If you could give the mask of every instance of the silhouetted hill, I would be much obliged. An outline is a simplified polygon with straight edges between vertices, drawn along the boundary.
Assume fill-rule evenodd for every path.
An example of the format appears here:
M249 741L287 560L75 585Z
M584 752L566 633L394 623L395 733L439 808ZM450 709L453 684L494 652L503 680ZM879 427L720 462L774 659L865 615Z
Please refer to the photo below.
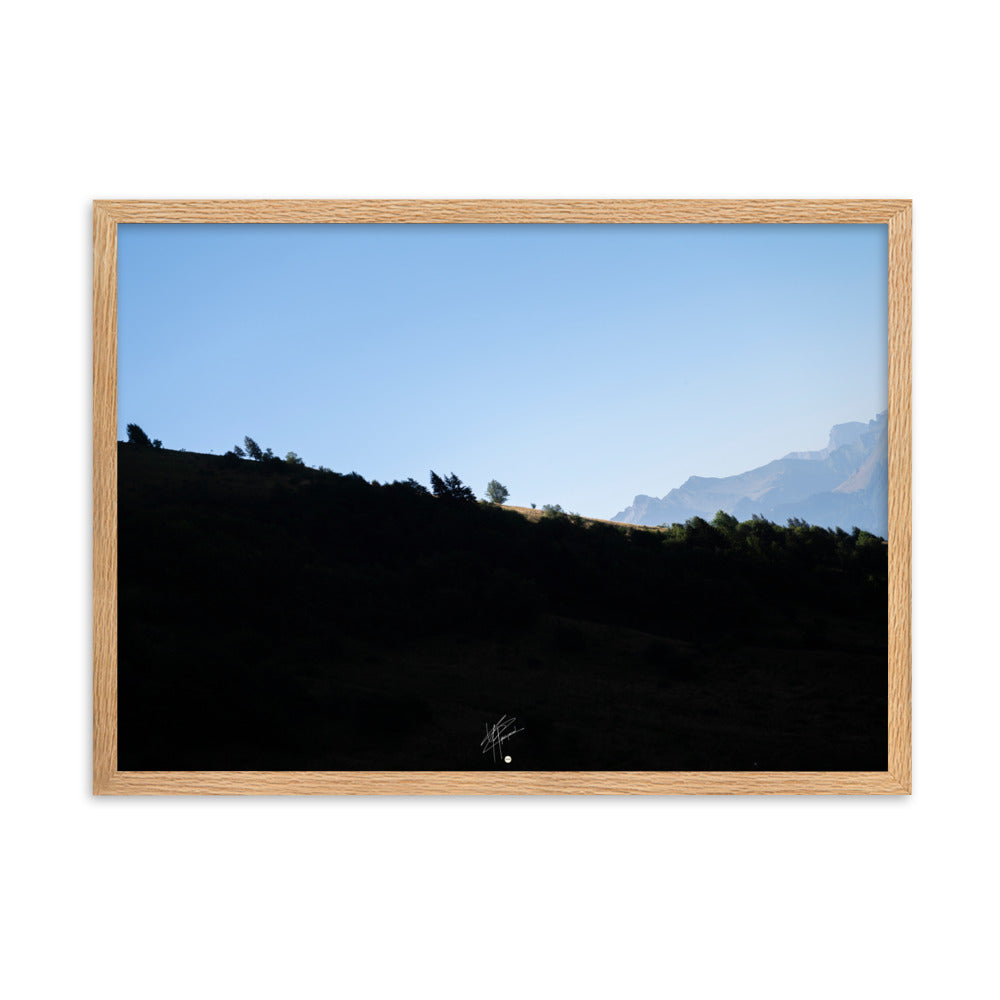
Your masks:
M803 519L813 525L850 530L856 526L885 538L888 534L887 413L883 413L867 424L856 422L834 426L827 447L818 451L794 452L751 471L724 478L690 477L683 485L660 499L638 494L631 505L614 516L615 521L648 525L683 522L694 515L709 518L720 509L743 520L756 514L782 523L789 517Z
M119 445L119 767L125 769L469 769L509 766L480 751L484 728L507 714L523 729L507 746L512 768L558 770L670 769L879 770L886 767L886 550L872 535L722 518L659 531L558 516L532 520L512 510L473 502L438 500L405 483L384 485L306 467Z

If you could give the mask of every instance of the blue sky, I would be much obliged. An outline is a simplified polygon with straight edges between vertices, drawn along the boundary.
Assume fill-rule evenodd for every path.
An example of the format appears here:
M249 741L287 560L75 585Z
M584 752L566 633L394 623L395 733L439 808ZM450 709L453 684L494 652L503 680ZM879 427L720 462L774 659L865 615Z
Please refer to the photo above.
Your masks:
M132 421L168 447L221 454L249 435L279 455L295 450L306 462L382 481L454 472L481 496L492 477L509 487L511 504L554 503L589 516L610 517L641 493L660 497L692 475L726 477L793 451L824 447L832 424L872 418L887 406L887 227L773 225L119 225L119 439Z

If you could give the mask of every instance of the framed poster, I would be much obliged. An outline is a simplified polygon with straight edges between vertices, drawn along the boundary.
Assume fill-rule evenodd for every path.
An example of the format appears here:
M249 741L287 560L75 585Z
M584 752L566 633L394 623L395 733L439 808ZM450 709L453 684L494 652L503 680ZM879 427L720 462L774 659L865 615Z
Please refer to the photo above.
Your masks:
M874 201L103 201L94 203L94 793L101 794L909 793L910 789L910 202Z

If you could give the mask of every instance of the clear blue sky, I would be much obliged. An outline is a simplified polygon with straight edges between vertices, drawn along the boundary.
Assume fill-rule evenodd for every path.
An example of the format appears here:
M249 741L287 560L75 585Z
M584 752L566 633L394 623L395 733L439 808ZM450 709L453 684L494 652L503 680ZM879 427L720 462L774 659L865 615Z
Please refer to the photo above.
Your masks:
M595 517L610 517L640 493L661 496L691 475L726 477L797 450L822 448L832 424L873 418L887 403L887 235L886 226L706 225L163 225L119 225L119 439L132 421L168 447L221 454L249 435L279 455L295 450L306 462L382 481L454 472L481 496L492 477L508 486L514 504L552 503Z

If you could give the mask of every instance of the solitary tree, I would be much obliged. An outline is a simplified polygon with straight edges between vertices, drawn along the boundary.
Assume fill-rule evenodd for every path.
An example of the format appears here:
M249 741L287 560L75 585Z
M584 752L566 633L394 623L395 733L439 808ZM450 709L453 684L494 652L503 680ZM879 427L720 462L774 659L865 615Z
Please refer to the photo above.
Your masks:
M141 448L153 448L153 443L139 425L135 424L128 424L126 429L128 438L128 443Z
M253 439L247 436L244 439L246 451L250 458L256 461L260 461L264 458L263 453L260 447Z
M304 464L304 460L295 453L296 452L291 451L286 454L285 460L287 464L303 466Z
M486 495L490 502L499 505L503 505L509 497L509 490L497 480L493 479L488 484L486 490Z

